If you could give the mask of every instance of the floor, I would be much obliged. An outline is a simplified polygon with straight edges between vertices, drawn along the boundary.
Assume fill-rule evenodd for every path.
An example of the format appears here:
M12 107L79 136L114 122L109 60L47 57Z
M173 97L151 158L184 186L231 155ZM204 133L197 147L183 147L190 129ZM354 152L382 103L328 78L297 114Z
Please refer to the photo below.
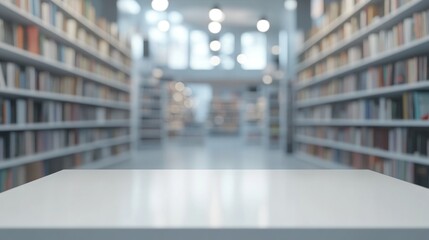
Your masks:
M170 140L161 147L157 146L136 152L131 161L111 166L110 169L317 169L318 167L305 162L299 161L291 157L287 157L280 149L268 149L261 145L247 145L243 143L242 139L235 137L209 137L211 138L200 139L193 141L174 141Z

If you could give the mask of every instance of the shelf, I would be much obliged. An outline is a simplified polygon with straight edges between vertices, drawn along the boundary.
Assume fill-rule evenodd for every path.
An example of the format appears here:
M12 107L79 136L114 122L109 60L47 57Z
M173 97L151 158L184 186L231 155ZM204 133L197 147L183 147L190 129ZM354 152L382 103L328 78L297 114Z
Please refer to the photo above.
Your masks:
M61 157L82 152L93 150L100 148L113 146L123 144L130 143L130 136L123 136L125 137L120 137L112 139L107 139L94 142L90 143L86 143L75 146L67 147L60 149L46 152L38 153L26 156L11 159L7 159L4 161L0 162L0 169L4 169L23 165L35 162L48 160L49 159Z
M131 155L127 152L126 153L122 153L118 155L109 157L105 159L101 159L96 161L85 164L76 168L77 169L102 169L107 167L113 165L127 161L131 159Z
M35 99L49 100L56 101L81 104L86 105L101 107L119 109L130 110L130 103L124 103L116 101L101 100L97 98L84 97L80 96L69 95L57 93L45 92L40 91L28 90L9 88L0 89L0 96L19 97Z
M55 27L50 25L46 25L41 19L30 14L26 12L12 4L6 2L2 3L0 1L0 15L7 17L18 23L28 25L33 25L37 26L44 35L62 43L72 47L84 53L109 66L125 73L129 75L130 70L129 68L118 63L112 62L109 56L103 56L96 51L85 46L85 43L80 42L76 39L73 39L69 37L63 32Z
M390 63L396 61L409 57L415 56L429 51L429 36L416 40L410 43L382 53L380 53L375 56L363 59L352 63L342 67L337 68L338 70L325 73L315 77L305 83L299 83L295 86L295 90L298 91L305 88L325 82L331 79L336 78L352 73L360 71L369 67L372 67L376 65L381 65L386 63Z
M429 128L429 121L409 120L356 120L350 119L352 120L343 119L325 120L322 119L318 120L296 120L295 125L303 127L310 126L318 126L349 127L402 127Z
M20 131L37 130L41 130L64 129L71 129L94 128L101 128L130 127L130 120L108 120L106 121L77 121L61 122L39 123L14 124L8 125L0 125L0 132Z
M337 29L343 24L357 14L372 2L375 2L372 0L363 0L362 2L354 6L353 10L340 16L329 24L330 25L317 33L305 42L303 46L298 52L299 55L303 54L303 53L309 49L315 44L319 42L324 38L335 30Z
M72 9L68 6L59 0L51 0L49 1L55 4L55 5L67 15L73 18L82 26L87 30L98 36L98 38L100 38L107 41L112 47L118 50L127 57L131 58L131 54L130 51L121 46L120 42L110 35L90 21L77 13Z
M415 0L404 5L399 8L394 12L373 23L373 24L356 32L348 38L338 43L333 48L324 51L318 54L316 58L309 59L303 62L298 65L297 70L299 72L317 63L333 54L346 50L353 46L357 43L361 42L371 34L379 31L383 29L387 29L392 27L402 20L406 17L411 16L415 12L427 6L429 2L425 1Z
M129 86L126 84L109 80L105 80L104 77L98 75L87 71L76 68L76 67L67 65L58 61L47 58L40 55L34 54L5 43L0 42L0 59L15 62L22 64L33 66L50 72L65 75L70 75L93 81L128 93L130 92Z
M369 147L365 147L352 144L335 141L330 140L304 136L297 136L296 139L297 141L305 144L314 145L345 151L358 153L368 155L377 156L382 158L401 161L415 163L420 164L429 165L429 158L426 156L417 156L395 152L391 152L379 149Z
M340 102L344 102L359 99L377 97L375 96L382 97L396 95L404 92L418 90L429 89L429 80L424 81L420 81L416 83L408 84L397 85L362 91L358 91L354 92L339 94L330 96L311 99L307 100L297 101L295 106L297 109L310 107L327 104L335 103Z
M309 155L310 154L303 153L301 152L293 156L299 160L304 161L308 163L312 164L318 167L326 169L352 169L351 167L341 164L333 162L332 160L328 160Z

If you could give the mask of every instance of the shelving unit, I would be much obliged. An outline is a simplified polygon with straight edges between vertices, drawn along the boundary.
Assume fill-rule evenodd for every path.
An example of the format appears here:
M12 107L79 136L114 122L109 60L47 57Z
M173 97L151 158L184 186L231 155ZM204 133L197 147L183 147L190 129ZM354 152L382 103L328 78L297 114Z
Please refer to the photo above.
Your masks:
M297 68L298 78L294 85L296 99L295 110L296 142L297 158L327 165L333 168L337 165L355 168L367 168L427 187L429 187L429 136L426 131L429 124L426 116L429 112L427 98L429 87L429 58L429 1L420 0L398 1L395 6L392 1L372 0L357 1L351 10L338 17L308 40L299 54L300 63ZM339 0L329 4L344 4L347 0Z
M83 1L50 0L46 1L30 0L27 5L22 1L0 1L0 179L0 192L63 169L74 168L101 168L129 159L130 137L129 129L130 125L130 54L127 44L116 34L114 25L94 16L93 5L85 5L88 14L84 15L68 4L83 4Z
M229 134L235 135L239 133L240 128L239 123L240 125L240 112L238 99L213 99L211 105L210 120L209 118L210 128L210 134L216 135Z
M266 106L266 103L261 89L257 87L255 88L252 87L252 89L249 89L243 92L241 104L242 104L241 109L242 114L241 121L241 132L244 144L263 144L264 124L264 118Z
M162 93L160 81L156 81L152 83L147 82L143 82L141 86L140 109L141 114L140 119L140 139L141 147L145 147L157 145L161 145L163 138L163 125L164 121L163 112Z
M264 87L264 95L266 100L265 115L264 120L265 124L264 137L265 145L270 148L279 148L281 139L280 122L280 105L279 98L278 85L269 85Z

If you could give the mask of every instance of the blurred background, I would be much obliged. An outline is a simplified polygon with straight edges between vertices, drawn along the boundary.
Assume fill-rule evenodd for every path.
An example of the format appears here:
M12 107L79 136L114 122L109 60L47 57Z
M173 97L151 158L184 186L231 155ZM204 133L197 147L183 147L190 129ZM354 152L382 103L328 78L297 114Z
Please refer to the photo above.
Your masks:
M0 6L0 192L64 169L207 169L369 169L423 186L429 187L429 84L428 79L429 25L429 2L424 0L209 0L1 0Z

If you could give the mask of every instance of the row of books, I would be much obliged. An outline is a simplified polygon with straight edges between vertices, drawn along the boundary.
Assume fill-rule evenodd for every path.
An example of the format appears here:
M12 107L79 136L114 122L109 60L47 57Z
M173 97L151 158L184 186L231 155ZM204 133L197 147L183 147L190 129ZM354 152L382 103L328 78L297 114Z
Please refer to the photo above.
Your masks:
M44 19L49 19L48 23L54 23L60 20L60 16L66 16L70 15L62 11L58 4L60 4L60 6L65 5L69 8L74 12L84 17L92 23L94 23L97 27L101 29L111 37L119 40L119 36L118 27L116 23L112 22L113 23L108 22L105 18L101 17L97 17L95 9L90 0L62 0L52 1L30 0L4 0L12 4L34 16Z
M313 137L325 140L325 139L339 142L352 144L357 146L361 146L379 149L391 152L414 155L421 156L428 156L429 150L429 132L427 129L415 128L395 128L373 127L302 127L297 130L299 135Z
M85 144L105 139L109 139L122 136L127 136L129 132L128 128L102 129L93 128L95 129L79 129L57 130L42 130L32 131L10 132L0 132L0 160L6 160L18 157L27 156L32 154L61 149L67 147Z
M344 22L339 28L339 29L331 33L321 40L319 43L312 46L309 50L305 51L301 59L301 61L309 60L318 56L321 52L328 51L333 48L341 42L352 37L355 33L364 28L377 21L384 16L388 16L390 14L394 12L399 8L414 0L384 0L384 2L375 3L371 3L358 14L352 17L347 21ZM353 8L357 3L346 3L352 4ZM342 11L343 14L347 14L347 11Z
M371 34L360 44L338 54L330 56L325 60L323 60L315 65L303 70L300 74L300 80L302 81L334 70L340 67L351 64L360 60L374 57L386 51L394 49L401 46L406 45L416 40L423 38L429 34L429 24L427 24L429 17L429 9L423 12L415 13L412 17L406 18L389 30L382 30L376 33Z
M42 92L49 92L80 96L123 102L129 102L129 94L111 87L96 83L92 81L88 81L78 77L68 76L58 76L46 71L42 71L30 66L21 66L11 62L0 62L0 89L14 88L41 91Z
M429 166L401 161L385 159L375 156L328 148L320 146L304 144L299 144L299 151L306 154L320 158L328 162L332 162L351 167L355 169L368 169L416 184L425 187L429 187Z
M50 174L66 169L71 169L88 164L100 161L109 157L119 156L122 153L129 151L129 144L123 144L110 147L107 147L75 154L58 158L49 159L17 167L0 170L0 192L1 192L37 179Z
M356 73L340 78L315 86L298 91L297 96L297 100L303 100L316 98L359 91L372 90L378 88L386 87L404 84L409 84L429 80L429 63L428 56L420 56L412 58L370 68L359 73Z
M106 78L125 83L129 83L129 80L124 72L115 70L91 57L84 54L71 47L69 47L45 36L39 32L39 28L36 26L25 26L13 23L0 19L0 41L5 43L27 51L31 53L39 55L51 60L60 62L72 67L76 67L89 72L94 73Z
M414 13L412 17L405 18L391 29L387 30L382 30L379 32L370 34L367 39L364 40L363 45L363 57L366 58L375 56L388 50L394 49L401 46L405 45L415 40L423 38L429 34L429 10L427 10L422 12Z
M105 39L98 37L85 29L85 28L79 25L78 21L71 17L63 13L63 11L59 9L55 3L51 2L41 2L41 14L36 17L40 17L46 25L50 25L56 28L69 37L74 40L77 40L82 43L91 48L95 51L97 51L104 57L109 57L116 62L130 66L131 63L129 58L113 47L110 47L109 43Z
M129 111L125 110L113 109L101 107L96 107L64 102L44 101L22 98L10 98L0 97L0 124L16 124L39 123L57 123L67 121L67 122L74 121L101 121L112 120L129 119Z
M323 119L327 120L334 119L344 119L363 120L367 119L382 120L429 120L429 91L414 91L412 92L406 92L396 96L371 99L362 99L353 101L336 103L328 105L325 105L302 109L297 114L298 119Z

